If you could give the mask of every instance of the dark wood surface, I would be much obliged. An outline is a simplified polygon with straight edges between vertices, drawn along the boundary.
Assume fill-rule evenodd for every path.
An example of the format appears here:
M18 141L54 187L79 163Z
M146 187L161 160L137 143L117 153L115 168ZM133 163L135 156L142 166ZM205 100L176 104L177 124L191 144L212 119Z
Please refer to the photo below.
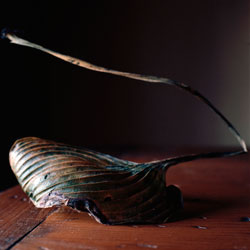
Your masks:
M0 249L5 249L14 245L22 238L36 227L45 220L48 215L55 209L53 208L43 209L39 209L34 206L29 200L25 193L21 190L20 186L16 186L12 188L5 191L0 194Z
M250 248L250 222L246 221L250 214L250 155L243 155L226 159L202 160L178 165L169 170L167 174L167 184L177 184L182 190L184 197L184 209L180 212L178 221L167 223L163 225L140 225L118 226L107 226L99 224L85 213L79 213L69 208L49 209L41 209L35 208L22 191L19 186L14 187L5 191L0 194L0 249L38 249L42 250L53 249L86 249L90 250L99 249L180 249L246 250ZM152 159L152 156L133 157L128 155L127 159L141 161Z

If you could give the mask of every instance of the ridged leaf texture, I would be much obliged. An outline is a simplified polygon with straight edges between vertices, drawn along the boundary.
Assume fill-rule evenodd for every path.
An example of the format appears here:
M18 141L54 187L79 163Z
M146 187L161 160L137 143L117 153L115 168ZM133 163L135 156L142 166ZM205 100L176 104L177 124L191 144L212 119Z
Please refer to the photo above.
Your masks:
M177 187L173 186L166 187L165 176L165 171L162 164L156 162L141 164L123 160L104 154L81 148L32 137L28 137L16 141L10 151L10 164L20 184L35 205L42 208L54 206L66 205L82 211L87 211L99 222L107 224L150 223L162 223L168 220L170 216L182 206L182 200L181 193Z

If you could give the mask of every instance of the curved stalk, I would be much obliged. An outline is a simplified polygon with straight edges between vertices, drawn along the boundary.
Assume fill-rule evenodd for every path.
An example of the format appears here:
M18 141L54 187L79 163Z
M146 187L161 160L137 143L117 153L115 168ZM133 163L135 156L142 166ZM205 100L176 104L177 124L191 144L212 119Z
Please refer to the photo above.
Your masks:
M168 165L174 165L180 162L193 160L203 158L226 157L242 154L247 152L247 147L245 142L237 130L233 125L213 104L205 97L198 91L193 89L189 86L185 84L171 79L153 76L144 75L133 73L119 71L95 65L83 60L73 57L56 52L41 46L18 37L14 34L4 31L2 33L2 38L7 38L12 43L29 47L42 51L63 60L75 65L91 70L99 72L111 74L142 81L153 83L159 83L173 86L185 91L201 101L207 105L215 114L221 118L236 139L239 143L242 149L238 151L228 152L219 152L205 153L180 157L159 161L164 163Z

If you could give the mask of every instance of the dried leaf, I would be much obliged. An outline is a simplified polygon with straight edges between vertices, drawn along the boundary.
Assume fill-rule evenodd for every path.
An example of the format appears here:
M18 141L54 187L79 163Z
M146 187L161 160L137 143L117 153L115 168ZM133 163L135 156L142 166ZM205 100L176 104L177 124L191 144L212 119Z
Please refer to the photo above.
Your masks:
M165 176L165 171L168 165L161 162L156 162L139 164L132 162L118 159L105 154L98 153L93 151L37 138L32 137L28 137L16 141L10 151L10 164L20 184L35 205L42 208L54 206L66 205L82 211L86 210L98 221L105 224L144 223L163 223L176 211L182 207L182 198L180 190L174 186L166 187Z
M10 151L10 165L23 189L37 207L46 207L66 205L82 211L86 211L98 221L105 224L152 223L165 223L176 211L182 207L182 198L181 191L175 186L166 186L165 173L168 168L179 163L204 158L225 157L237 155L248 152L245 142L235 128L229 121L209 100L186 84L170 79L118 71L94 65L85 61L55 52L20 38L4 30L1 38L7 38L13 43L37 49L50 54L75 65L92 70L121 76L137 80L174 86L194 96L204 103L221 118L241 145L242 150L230 152L215 152L183 156L164 160L140 164L133 162L121 160L108 155L81 148L32 137L24 138L15 142Z

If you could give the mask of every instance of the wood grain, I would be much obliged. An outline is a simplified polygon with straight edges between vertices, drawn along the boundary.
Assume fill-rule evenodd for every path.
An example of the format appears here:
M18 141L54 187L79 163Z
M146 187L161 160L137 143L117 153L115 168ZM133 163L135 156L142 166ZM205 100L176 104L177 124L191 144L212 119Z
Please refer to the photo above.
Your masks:
M168 183L174 184L178 184L182 190L184 195L184 209L179 215L179 220L162 225L151 225L109 226L98 224L85 213L79 213L67 208L63 207L52 214L44 221L13 247L13 249L98 249L170 249L237 250L250 249L250 222L246 222L242 221L242 217L250 217L250 159L249 155L245 155L229 159L203 160L195 162L185 163L170 170L167 176ZM144 160L145 156L141 158L139 157L135 160ZM130 156L129 160L133 160L134 158ZM29 222L27 214L25 219Z
M12 246L14 244L38 225L55 209L53 208L43 209L39 209L35 207L29 200L25 193L22 191L20 186L16 186L7 190L4 192L0 193L0 245L0 249L5 249Z

